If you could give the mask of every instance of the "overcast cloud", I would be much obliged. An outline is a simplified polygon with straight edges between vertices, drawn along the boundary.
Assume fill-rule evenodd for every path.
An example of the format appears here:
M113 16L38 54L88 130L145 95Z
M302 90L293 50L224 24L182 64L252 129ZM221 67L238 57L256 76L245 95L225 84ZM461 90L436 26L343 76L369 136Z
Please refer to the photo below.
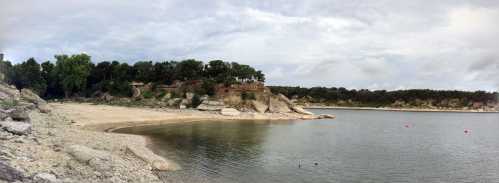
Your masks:
M267 74L268 85L330 86L342 86L350 88L393 89L419 88L481 90L499 90L499 15L499 0L477 0L473 1L447 0L408 1L392 0L270 0L262 1L206 0L193 1L177 0L168 1L116 0L0 0L0 52L6 53L6 59L19 62L33 56L40 61L52 59L54 54L64 53L68 54L85 52L93 56L93 61L118 60L132 63L138 60L164 60L193 58L203 60L221 59L253 65Z

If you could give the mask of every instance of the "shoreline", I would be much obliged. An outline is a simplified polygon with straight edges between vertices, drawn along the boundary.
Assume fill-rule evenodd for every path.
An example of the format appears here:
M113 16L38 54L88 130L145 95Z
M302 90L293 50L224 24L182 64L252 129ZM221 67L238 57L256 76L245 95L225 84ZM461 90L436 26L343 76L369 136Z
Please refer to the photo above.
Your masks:
M318 115L303 115L295 113L255 113L243 112L236 116L224 116L218 112L202 111L186 109L176 109L129 107L102 105L83 103L67 102L63 103L48 103L51 113L41 113L36 109L29 112L33 127L30 135L22 136L0 134L3 139L0 144L0 157L7 157L10 165L15 168L21 170L26 177L31 177L41 172L53 175L62 182L161 182L158 172L178 170L182 168L168 157L159 156L149 147L152 143L149 137L141 135L114 132L119 129L138 126L191 123L206 121L221 121L229 123L235 121L244 120L260 122L274 121L279 122L298 120L318 119Z
M471 110L467 110L439 109L430 109L426 108L426 109L405 108L393 108L385 107L381 108L371 107L351 107L331 106L307 106L309 107L304 107L304 109L331 109L352 110L363 110L384 111L388 111L409 112L438 112L459 113L499 113L499 111L487 111Z
M162 171L173 171L181 169L179 165L171 160L167 157L162 157L156 154L149 147L152 141L146 136L113 132L120 129L141 126L188 123L207 121L220 121L229 122L239 120L266 121L287 121L292 120L315 119L304 115L292 113L288 114L266 114L243 113L237 116L226 116L213 112L193 110L162 109L154 108L124 107L120 106L98 105L87 103L76 103L70 102L68 103L49 103L55 112L64 116L71 121L73 128L77 130L96 132L93 136L106 135L113 137L120 137L127 136L128 140L124 142L120 142L120 139L115 139L116 143L122 143L126 147L126 151L131 151L137 157L150 165L154 169Z

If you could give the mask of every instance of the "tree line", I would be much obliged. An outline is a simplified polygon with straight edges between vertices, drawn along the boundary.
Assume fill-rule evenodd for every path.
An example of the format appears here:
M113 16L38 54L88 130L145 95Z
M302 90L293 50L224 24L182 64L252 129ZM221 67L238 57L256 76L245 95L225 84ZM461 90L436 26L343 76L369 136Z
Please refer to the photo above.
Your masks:
M183 81L194 80L202 80L206 89L204 94L214 94L212 90L214 85L220 83L229 84L258 81L265 82L265 76L262 72L248 65L240 64L236 62L225 62L221 60L216 60L210 61L206 64L201 61L191 59L180 61L165 61L161 62L145 61L139 61L130 66L128 63L116 61L105 61L95 64L91 60L91 56L84 54L66 55L55 55L55 61L47 61L40 64L32 57L22 63L16 64L6 61L0 63L0 71L4 76L4 81L15 86L19 89L26 88L30 88L44 98L58 98L78 96L90 96L97 91L110 93L117 96L131 96L130 82L135 81L147 83L162 84L170 84L177 80Z
M329 88L323 87L311 87L313 88L296 87L270 86L272 93L281 93L290 98L307 98L310 102L323 103L337 103L340 101L351 101L361 106L367 106L376 107L389 106L398 101L402 101L406 103L413 103L418 100L434 101L433 102L439 105L447 102L453 99L458 99L457 102L459 106L468 106L473 102L481 102L485 104L488 102L497 103L498 101L498 92L475 91L473 92L467 91L445 90L415 89L390 91L382 90L375 90L373 91L365 89L356 90L352 89L350 90L342 87L338 88L334 87Z

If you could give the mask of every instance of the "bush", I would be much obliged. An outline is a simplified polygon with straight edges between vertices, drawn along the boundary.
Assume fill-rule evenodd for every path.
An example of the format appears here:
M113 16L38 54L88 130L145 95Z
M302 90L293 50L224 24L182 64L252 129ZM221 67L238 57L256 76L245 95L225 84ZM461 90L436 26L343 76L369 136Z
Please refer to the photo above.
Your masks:
M154 95L153 94L151 91L146 91L143 93L143 97L147 99L153 98Z
M255 100L256 98L256 97L254 93L243 92L241 95L242 100Z
M199 96L200 95L195 94L192 99L191 106L193 108L194 108L200 105L202 102Z

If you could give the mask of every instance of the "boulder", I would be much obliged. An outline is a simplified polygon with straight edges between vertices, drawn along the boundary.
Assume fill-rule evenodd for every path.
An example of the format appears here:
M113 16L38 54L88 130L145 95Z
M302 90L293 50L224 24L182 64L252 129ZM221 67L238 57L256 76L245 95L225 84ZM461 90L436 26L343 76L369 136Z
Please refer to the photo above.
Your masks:
M274 97L270 97L269 104L269 112L274 113L286 113L291 112L291 110L286 102L283 101L278 98Z
M51 111L51 109L48 104L40 104L39 103L38 108L41 113L50 113Z
M8 121L2 121L0 124L1 128L8 132L9 132L16 135L26 135L31 133L32 129L32 125L29 123L20 122Z
M24 100L38 105L40 104L44 104L47 102L41 98L36 94L30 90L28 89L22 89L20 93L22 99L24 99Z
M194 93L188 92L184 95L186 95L186 99L190 101L193 99L194 95Z
M336 116L335 115L327 114L322 114L317 117L319 119L335 119Z
M252 99L251 104L252 106L255 111L260 113L264 113L268 110L268 106L265 104L259 101L253 100Z
M291 109L297 113L305 115L313 115L313 113L306 110L301 107L297 106L292 106Z
M295 105L286 97L286 96L282 94L278 94L277 96L279 100L283 101L284 102L289 106Z
M30 119L28 113L24 107L17 107L9 113L9 115L13 120L18 121L30 121Z
M237 110L233 108L224 108L219 112L223 115L226 116L236 116L240 115L240 111Z
M140 98L142 95L141 90L138 88L134 87L133 89L132 87L132 93L133 91L132 98Z
M58 181L55 175L48 173L37 173L33 178L33 183L57 183L61 181Z
M6 85L4 84L0 84L0 100L8 100L6 99L18 100L20 99L20 95L19 90L18 91L15 87Z
M0 160L0 180L6 181L9 182L23 181L24 177L25 179L24 173L12 167L6 163Z
M114 99L114 97L110 94L106 92L107 93L102 94L102 97L101 95L100 99L105 101L108 102Z
M213 101L207 100L203 100L201 104L197 107L198 110L207 111L219 111L225 108L224 103L220 101L211 100Z
M77 160L78 162L90 165L90 166L99 171L107 171L112 170L113 166L113 162L111 161L120 161L118 157L113 157L109 152L98 150L93 149L85 146L79 145L70 145L67 152Z
M2 121L6 119L8 117L9 117L8 113L3 112L5 111L0 111L0 121Z

